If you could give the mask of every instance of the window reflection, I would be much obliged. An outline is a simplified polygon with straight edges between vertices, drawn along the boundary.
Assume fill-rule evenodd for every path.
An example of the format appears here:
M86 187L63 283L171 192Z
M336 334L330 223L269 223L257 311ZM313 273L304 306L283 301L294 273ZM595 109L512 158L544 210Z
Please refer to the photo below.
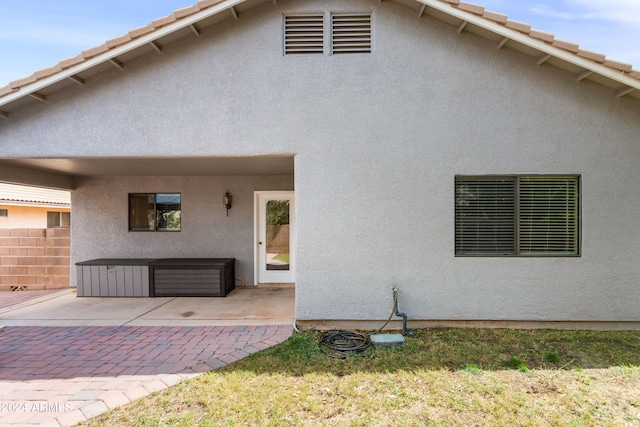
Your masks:
M290 227L289 218L290 208L288 200L268 200L266 203L266 270L284 270L288 271L290 268Z

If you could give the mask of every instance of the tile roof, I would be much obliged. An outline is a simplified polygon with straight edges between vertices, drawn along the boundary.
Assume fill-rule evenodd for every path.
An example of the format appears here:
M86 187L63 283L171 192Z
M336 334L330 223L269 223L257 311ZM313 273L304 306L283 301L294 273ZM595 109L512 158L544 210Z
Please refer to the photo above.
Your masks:
M481 5L455 0L416 0L412 4L420 10L419 16L429 13L431 8L437 12L453 15L464 22L457 32L462 31L467 23L467 16L475 25L486 23L485 28L506 39L499 44L500 48L515 35L523 36L531 42L534 49L540 49L543 54L566 59L568 54L578 60L585 60L589 63L578 62L583 69L578 80L584 79L592 72L618 81L623 87L618 89L616 96L622 96L640 91L640 70L633 69L631 64L607 58L604 54L581 49L577 43L556 39L552 33L532 28L530 24L508 19L507 15L487 10ZM23 90L23 96L30 96L41 101L46 101L46 97L37 93L38 87L32 88L32 85L54 76L68 72L65 77L79 84L85 84L82 79L73 75L74 68L92 62L88 66L96 65L92 61L103 56L98 63L110 61L121 69L122 65L115 57L119 53L124 53L128 51L116 52L119 48L132 45L131 49L136 48L135 43L141 38L146 38L144 42L160 52L162 48L155 42L154 33L159 33L158 38L168 33L160 31L175 24L171 31L176 31L190 25L194 33L199 34L194 25L198 20L193 20L193 15L211 8L211 13L202 15L202 19L224 11L230 11L234 18L238 18L236 8L247 0L200 0L196 4L176 10L170 15L156 19L147 25L133 29L125 34L108 40L101 45L85 50L73 57L61 60L58 64L37 71L33 74L13 81L0 89L0 106L12 102L3 100L14 94L20 97ZM512 33L505 34L492 25L497 25ZM7 118L9 114L0 110L0 118ZM81 72L87 68L79 68L77 72ZM184 26L175 25L184 21ZM396 0L405 4L405 0ZM543 43L543 47L535 43Z
M0 204L8 204L31 205L65 207L70 207L70 192L66 191L41 188L37 187L31 187L19 185L0 183Z

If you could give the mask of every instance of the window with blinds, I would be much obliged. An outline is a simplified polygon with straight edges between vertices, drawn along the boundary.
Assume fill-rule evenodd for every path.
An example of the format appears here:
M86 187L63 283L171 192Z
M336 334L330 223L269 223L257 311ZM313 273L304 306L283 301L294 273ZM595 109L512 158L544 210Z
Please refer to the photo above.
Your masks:
M332 54L338 54L363 53L371 53L371 14L334 14L331 16L332 22Z
M455 255L519 255L524 256L549 255L564 256L579 255L579 176L524 176L484 177L455 177Z
M313 14L289 15L284 17L284 45L285 55L300 54L318 54L322 55L324 52L324 14Z

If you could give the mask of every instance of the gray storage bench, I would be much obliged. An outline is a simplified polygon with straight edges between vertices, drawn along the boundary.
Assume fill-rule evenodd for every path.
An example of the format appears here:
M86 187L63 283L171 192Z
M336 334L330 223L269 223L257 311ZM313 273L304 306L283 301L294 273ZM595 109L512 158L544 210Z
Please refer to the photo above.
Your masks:
M235 258L181 258L159 259L116 259L106 258L86 261L77 263L77 296L112 297L155 297L200 296L224 297L235 288Z
M150 280L152 284L151 296L207 296L224 297L235 288L235 258L174 258L172 259L160 259L150 263Z
M150 297L149 264L154 259L95 259L87 261L76 263L77 273L77 296L108 297Z

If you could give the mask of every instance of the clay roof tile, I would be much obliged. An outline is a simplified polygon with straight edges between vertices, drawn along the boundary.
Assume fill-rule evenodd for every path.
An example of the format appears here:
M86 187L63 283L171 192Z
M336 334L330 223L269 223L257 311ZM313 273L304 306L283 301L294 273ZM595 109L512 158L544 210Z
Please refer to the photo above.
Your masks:
M554 39L554 34L549 32L539 30L535 29L531 29L529 33L530 36L548 43L552 43Z
M498 23L502 24L506 24L508 17L506 14L490 11L484 11L483 15L481 15L485 18Z
M103 44L95 47L82 51L82 55L85 59L89 59L103 53L108 51L110 49L109 48L106 43Z
M113 38L106 41L106 46L110 49L117 47L131 41L131 37L128 33L117 37Z
M16 89L13 88L9 85L7 85L3 87L0 87L0 97L11 93L15 91Z
M507 20L505 27L513 29L522 33L529 34L531 30L531 26L530 24L518 21L511 20Z
M7 202L33 203L55 205L70 205L70 192L62 190L57 190L42 188L32 187L10 184L0 183L0 200Z
M600 53L582 49L579 49L577 53L578 56L595 61L599 63L603 63L605 60L605 55Z
M147 24L147 25L136 28L129 31L128 34L131 39L137 38L152 32L156 29L155 28L152 24Z
M457 4L457 8L469 12L482 16L484 13L484 7L480 5L471 3L464 2L460 2Z
M82 62L85 60L84 56L81 54L76 55L76 56L61 60L59 63L62 69L65 69Z
M16 89L20 87L34 82L37 80L34 74L31 75L23 78L21 78L13 81L9 83L9 85L12 89Z
M579 49L579 45L576 43L571 42L558 39L554 39L552 43L552 45L561 49L566 50L573 53L578 53Z
M151 22L151 25L156 29L167 25L177 20L177 19L173 14L167 16L156 19Z
M199 4L194 4L194 5L175 10L173 14L177 20L187 16L197 13L200 9L201 8L197 5Z
M198 7L202 10L215 5L224 1L225 0L199 0L197 3Z
M52 75L60 71L62 71L62 66L61 68L60 64L56 64L56 65L36 71L34 75L36 79L41 79Z
M604 65L611 68L628 73L632 72L632 65L628 63L612 60L605 60L603 64Z

